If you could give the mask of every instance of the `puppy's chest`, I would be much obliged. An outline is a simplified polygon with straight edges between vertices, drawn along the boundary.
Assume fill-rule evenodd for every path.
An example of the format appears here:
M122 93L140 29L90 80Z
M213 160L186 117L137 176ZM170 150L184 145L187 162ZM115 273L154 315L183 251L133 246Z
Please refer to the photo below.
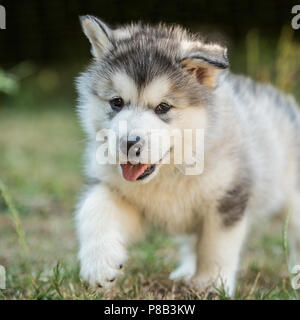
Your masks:
M201 193L201 187L196 183L177 181L173 181L173 183L153 183L141 186L141 187L131 191L127 190L125 197L139 209L143 214L146 220L170 232L182 232L190 230L194 228L201 216L207 212L210 202L205 193Z

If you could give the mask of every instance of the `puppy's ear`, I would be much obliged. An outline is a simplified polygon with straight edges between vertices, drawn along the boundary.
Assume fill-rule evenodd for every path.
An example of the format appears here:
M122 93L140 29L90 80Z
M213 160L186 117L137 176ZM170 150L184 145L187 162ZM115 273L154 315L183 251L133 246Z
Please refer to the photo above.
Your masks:
M91 43L93 56L98 60L100 59L104 51L112 46L112 31L105 23L101 21L97 18L93 16L86 15L84 16L80 16L80 20L83 31Z
M210 90L212 90L216 87L219 73L222 69L226 69L230 66L227 57L227 48L222 47L218 45L204 44L192 45L189 51L184 53L184 57L181 61L181 66L189 72L193 74L199 82Z

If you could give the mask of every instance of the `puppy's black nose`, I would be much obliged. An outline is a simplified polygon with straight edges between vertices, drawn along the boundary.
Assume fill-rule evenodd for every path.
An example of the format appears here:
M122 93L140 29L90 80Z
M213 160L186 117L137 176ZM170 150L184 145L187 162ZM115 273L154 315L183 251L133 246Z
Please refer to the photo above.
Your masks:
M122 152L128 156L129 152L136 156L140 156L140 153L142 148L142 144L140 136L135 136L137 137L126 137L122 138L120 147Z

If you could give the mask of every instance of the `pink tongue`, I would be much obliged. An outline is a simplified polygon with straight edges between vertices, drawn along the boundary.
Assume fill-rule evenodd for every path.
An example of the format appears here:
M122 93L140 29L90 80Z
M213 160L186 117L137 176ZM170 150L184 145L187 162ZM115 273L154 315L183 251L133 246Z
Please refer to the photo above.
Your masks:
M126 180L132 181L136 181L139 176L141 176L150 165L148 164L139 164L133 165L129 163L125 164L121 164L121 165L123 176Z

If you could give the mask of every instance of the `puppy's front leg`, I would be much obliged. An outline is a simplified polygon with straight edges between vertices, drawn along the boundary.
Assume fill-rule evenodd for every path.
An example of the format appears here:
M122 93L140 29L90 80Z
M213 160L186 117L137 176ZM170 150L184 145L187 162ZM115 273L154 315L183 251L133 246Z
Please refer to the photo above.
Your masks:
M104 184L99 184L88 191L80 205L76 215L77 229L80 247L79 252L79 258L81 266L81 277L93 286L97 285L107 287L111 284L120 273L127 256L126 249L127 244L134 240L141 234L141 223L139 214L134 208L121 199L115 194Z
M246 217L242 217L240 221L236 221L231 225L225 225L220 213L216 212L208 215L204 221L202 233L198 245L197 270L194 279L197 286L201 289L205 289L208 287L215 287L219 288L224 287L228 295L232 296L235 288L235 279L238 268L240 251L246 234Z

